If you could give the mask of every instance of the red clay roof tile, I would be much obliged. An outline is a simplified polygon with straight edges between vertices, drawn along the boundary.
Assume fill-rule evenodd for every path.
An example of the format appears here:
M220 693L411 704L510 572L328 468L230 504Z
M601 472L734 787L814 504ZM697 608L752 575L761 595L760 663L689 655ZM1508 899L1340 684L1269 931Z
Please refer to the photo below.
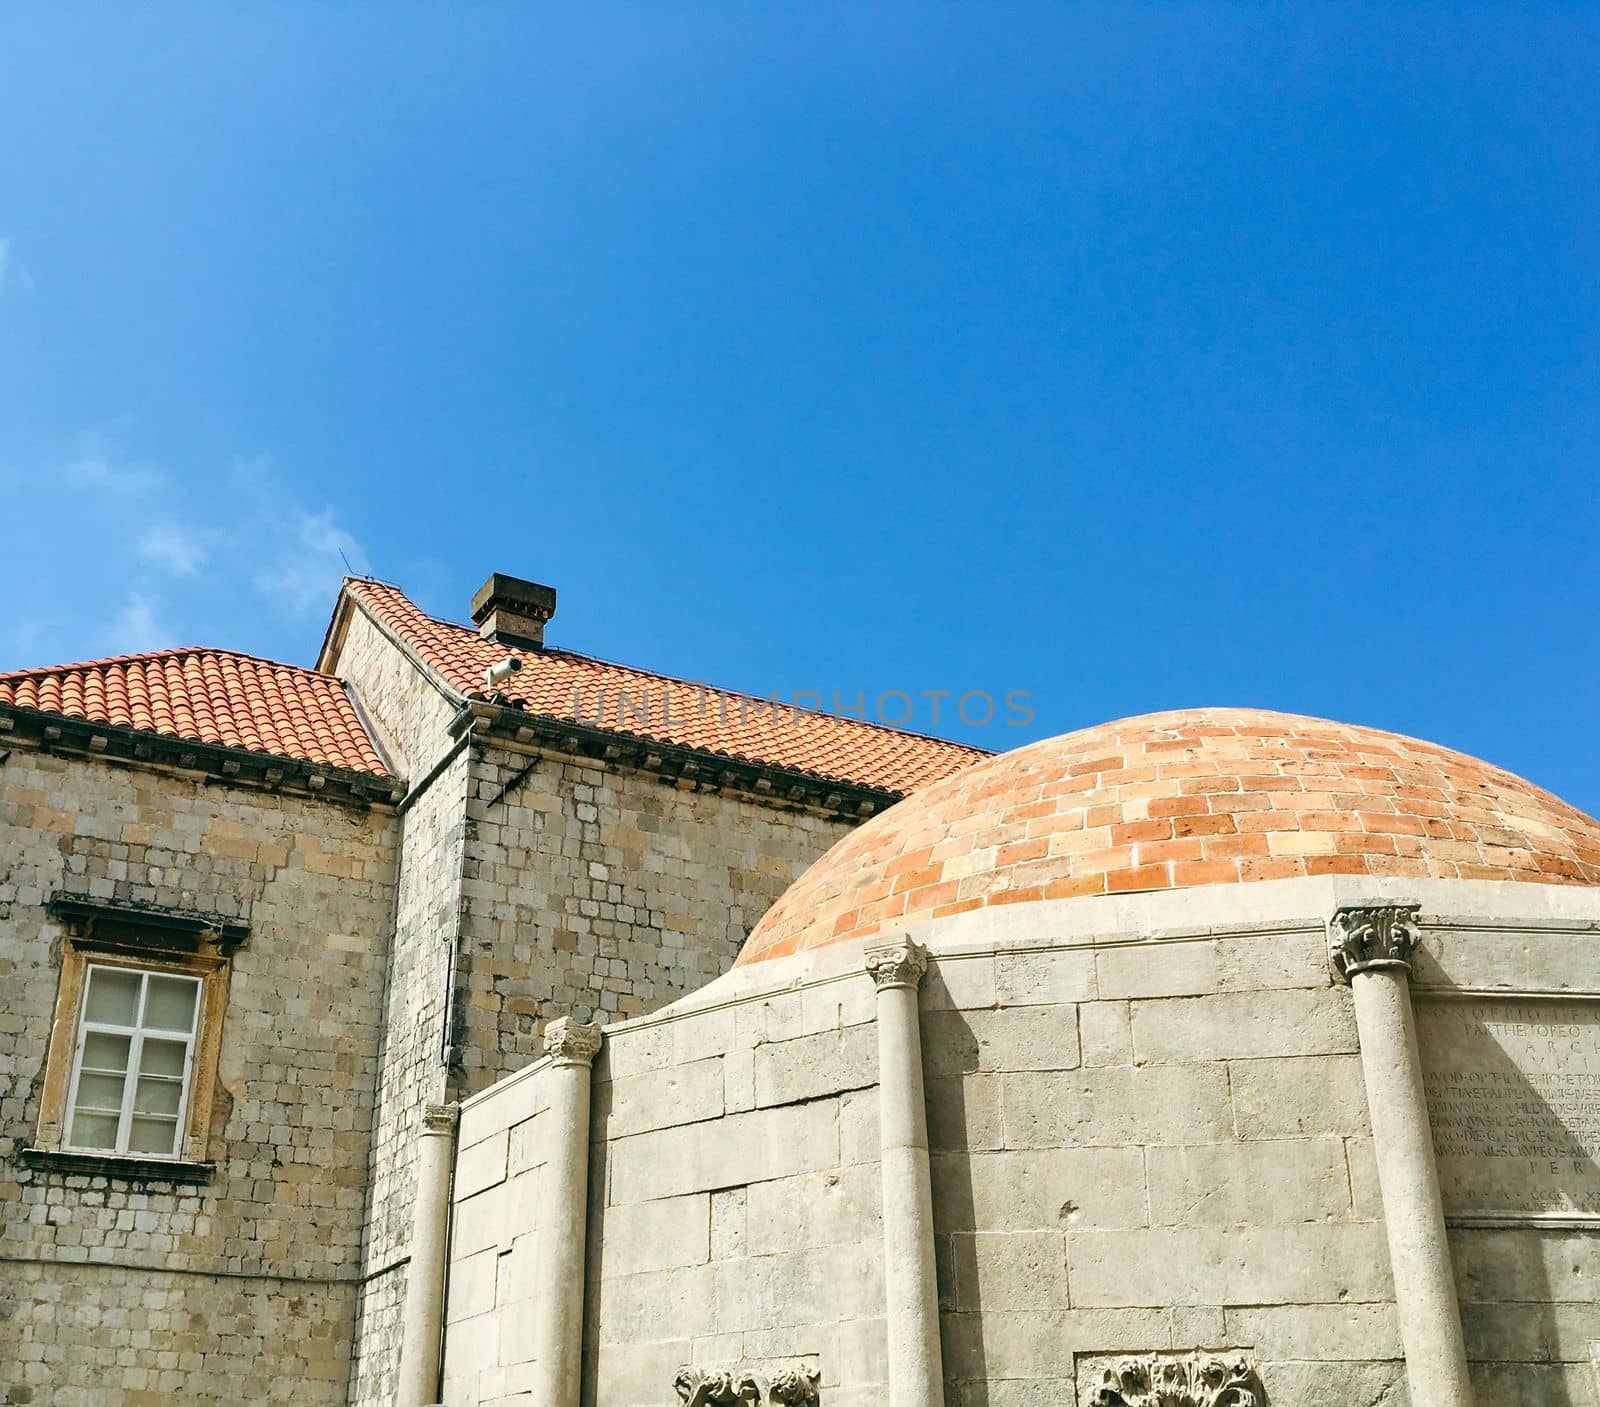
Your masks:
M0 674L0 703L70 718L387 777L388 771L367 734L341 682L331 676L230 651L188 648Z
M901 795L949 776L992 754L969 746L831 714L772 708L766 701L555 649L536 651L513 649L480 637L475 630L427 616L391 584L351 578L346 588L370 613L407 643L448 685L467 697L487 698L484 670L510 654L524 666L504 684L500 696L534 714L582 721L623 733ZM603 723L595 720L603 696Z

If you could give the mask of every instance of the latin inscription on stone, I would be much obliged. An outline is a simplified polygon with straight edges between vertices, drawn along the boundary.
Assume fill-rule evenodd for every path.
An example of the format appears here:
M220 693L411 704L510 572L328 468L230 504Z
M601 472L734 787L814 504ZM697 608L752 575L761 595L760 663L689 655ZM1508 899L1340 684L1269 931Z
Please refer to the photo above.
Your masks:
M1444 1208L1447 1214L1600 1217L1600 1002L1505 998L1478 1000L1424 1000L1417 1003L1418 1043Z

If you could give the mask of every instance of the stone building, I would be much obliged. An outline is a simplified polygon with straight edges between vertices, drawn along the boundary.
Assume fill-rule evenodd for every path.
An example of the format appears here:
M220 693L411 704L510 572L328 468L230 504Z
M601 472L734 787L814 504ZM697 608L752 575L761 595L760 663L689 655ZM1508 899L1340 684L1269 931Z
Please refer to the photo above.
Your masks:
M433 1118L423 1194L443 1257L413 1271L439 1277L427 1311L443 1319L442 1400L450 1406L637 1407L658 1403L926 1407L1346 1407L1595 1407L1600 1346L1600 824L1516 777L1445 749L1386 733L1261 711L1213 709L1138 717L1035 744L957 771L843 837L767 910L729 973L658 1011L618 1022L547 1026L544 1057ZM409 1325L401 1403L432 1401L439 1318Z
M1367 729L1256 710L1206 709L1129 719L992 756L850 720L797 714L544 647L552 592L493 577L473 605L478 632L428 619L391 586L347 583L315 672L198 652L1 677L0 939L14 1052L4 1085L6 1305L0 1383L15 1402L139 1404L251 1400L468 1407L1045 1407L1593 1407L1600 1402L1600 824L1509 773L1437 746Z
M391 1402L413 1231L413 1162L425 1106L467 1098L533 1060L552 1014L614 1021L654 1010L726 972L751 926L798 873L861 820L982 755L975 750L850 719L803 713L544 646L554 592L497 575L473 601L476 630L429 619L392 586L352 579L342 591L315 671L216 650L181 650L0 676L0 1095L0 1401L74 1407L227 1402Z

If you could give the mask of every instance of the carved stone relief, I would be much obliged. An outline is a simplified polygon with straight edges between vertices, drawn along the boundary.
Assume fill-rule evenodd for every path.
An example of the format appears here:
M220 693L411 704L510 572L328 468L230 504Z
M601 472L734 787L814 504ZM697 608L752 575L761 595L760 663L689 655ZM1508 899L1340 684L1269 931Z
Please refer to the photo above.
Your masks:
M1091 1369L1086 1385L1080 1368L1081 1407L1268 1407L1268 1399L1254 1362L1238 1353L1211 1354L1197 1352L1186 1354L1150 1354L1099 1360Z
M683 1407L818 1407L820 1370L802 1363L790 1363L762 1369L751 1365L683 1366L674 1378L674 1388Z

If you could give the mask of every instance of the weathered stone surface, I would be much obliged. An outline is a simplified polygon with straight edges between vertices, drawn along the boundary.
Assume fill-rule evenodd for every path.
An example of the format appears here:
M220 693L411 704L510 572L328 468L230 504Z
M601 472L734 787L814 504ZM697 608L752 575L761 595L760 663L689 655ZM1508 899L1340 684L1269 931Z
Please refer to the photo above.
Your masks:
M1370 1132L1359 1056L1230 1060L1227 1067L1239 1137L1247 1139L1270 1139L1332 1135L1364 1135Z
M1326 1304L1230 1307L1225 1310L1224 1341L1255 1345L1262 1360L1292 1359L1322 1361L1367 1360L1394 1360L1403 1356L1396 1313L1392 1304Z
M941 1321L946 1375L958 1381L1003 1378L1056 1378L1077 1352L1136 1350L1169 1346L1169 1323L1166 1309L1073 1309L1044 1312L1006 1311L942 1314Z
M602 1278L704 1264L710 1257L710 1198L704 1193L689 1196L601 1208L589 1230L590 1244L599 1246L598 1269Z
M786 1325L881 1314L884 1301L881 1241L872 1236L853 1245L816 1248L785 1254L753 1257L715 1264L716 1325L721 1332L778 1329Z
M624 1204L717 1189L838 1166L838 1100L820 1101L726 1116L713 1127L691 1125L645 1133L617 1140L609 1148L612 1203Z
M501 1131L475 1143L461 1148L457 1155L455 1173L451 1191L453 1200L461 1201L504 1180L507 1170L508 1131Z
M1600 1301L1585 1303L1466 1303L1461 1306L1462 1322L1469 1359L1502 1361L1510 1363L1558 1362L1583 1363L1589 1360L1600 1340Z
M1528 1363L1492 1364L1470 1363L1469 1372L1477 1401L1499 1407L1546 1407L1585 1404L1585 1397L1592 1392L1595 1375L1592 1363Z
M1221 1142L1233 1136L1226 1073L1220 1064L1132 1067L1109 1067L1058 1073L1017 1073L996 1077L1003 1082L1004 1143L1011 1148L1046 1147L1123 1146L1147 1144Z
M1363 1407L1411 1407L1403 1362L1272 1362L1263 1360L1262 1371L1272 1404L1283 1402L1294 1407L1346 1407L1356 1403ZM1483 1407L1502 1407L1502 1398L1479 1397Z
M787 1253L813 1248L869 1241L876 1237L880 1214L880 1178L876 1167L864 1165L751 1184L748 1190L748 1255L759 1256Z
M1357 1050L1353 1011L1347 997L1340 991L1325 989L1230 994L1137 1001L1131 1005L1135 1059L1142 1064L1224 1059L1254 1059L1344 1053Z
M1025 1231L1021 1232L958 1232L939 1238L944 1242L952 1273L954 1308L966 1312L1021 1310L1049 1311L1062 1307L1067 1301L1065 1242L1062 1231Z
M1081 1060L1083 1066L1132 1065L1133 1057L1130 1007L1127 1001L1112 1000L1082 1003L1078 1006Z
M1137 1147L1030 1150L938 1155L931 1160L936 1228L941 1231L1016 1231L1058 1228L1143 1226L1148 1222L1143 1151Z
M608 1138L620 1138L632 1134L720 1117L724 1109L724 1082L721 1058L713 1058L653 1069L595 1085L593 1107Z
M995 1074L976 1074L963 1076L927 1077L924 1082L929 1144L932 1149L981 1149L1002 1147L1003 1135L1000 1099L1003 1075Z
M719 1268L707 1265L607 1277L597 1285L588 1285L585 1331L589 1343L644 1342L712 1332L719 1325L714 1289Z
M1319 1139L1172 1147L1152 1146L1147 1151L1151 1225L1271 1226L1275 1224L1350 1219L1352 1202L1343 1140Z
M1077 1006L1050 1005L968 1012L936 1011L923 1014L921 1025L925 1074L935 1077L987 1071L1060 1070L1076 1068L1080 1062Z
M500 1256L497 1250L490 1249L458 1259L452 1267L448 1288L446 1311L447 1323L490 1312L495 1308L497 1287L497 1268Z
M1451 1232L1450 1247L1461 1304L1515 1302L1600 1304L1600 1276L1595 1273L1593 1237L1586 1232L1520 1229L1458 1230Z
M1034 1005L1054 1005L1096 998L1094 952L1089 947L1054 951L1001 953L994 958L996 1005L1006 1008Z
M754 1051L755 1098L757 1107L781 1105L872 1085L877 1081L877 1039L875 1026L858 1025L759 1046Z
M1306 1224L1267 1227L1082 1231L1068 1232L1068 1263L1073 1304L1085 1306L1157 1306L1191 1304L1246 1305L1384 1300L1393 1296L1382 1229L1368 1224Z

